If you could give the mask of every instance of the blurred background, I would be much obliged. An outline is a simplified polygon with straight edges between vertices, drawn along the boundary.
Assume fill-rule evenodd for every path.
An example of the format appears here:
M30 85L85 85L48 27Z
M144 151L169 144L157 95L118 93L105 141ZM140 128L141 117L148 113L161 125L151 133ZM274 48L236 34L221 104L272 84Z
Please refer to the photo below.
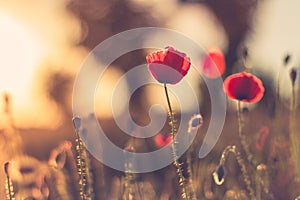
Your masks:
M272 111L276 87L276 78L280 70L282 81L281 88L283 101L288 108L290 94L289 71L292 66L299 70L300 59L298 55L300 51L300 27L298 23L300 16L298 9L300 5L300 1L294 0L285 1L281 0L250 0L246 1L236 0L118 0L49 0L45 1L29 0L25 1L11 0L0 0L0 94L8 94L10 111L8 116L5 110L7 103L4 99L1 105L0 134L12 123L20 135L21 151L43 161L47 160L52 149L65 140L74 141L74 133L72 121L72 91L74 81L82 63L91 50L108 37L126 30L139 27L154 26L169 28L180 32L196 41L205 48L218 47L223 51L226 59L226 71L223 78L230 74L244 70L242 55L246 46L249 54L248 61L256 75L263 78L266 89L266 93L261 106L266 110L258 114L262 120L254 125L257 129L262 125L271 123L269 115ZM120 131L113 122L110 104L113 89L120 77L129 70L138 65L145 63L145 52L141 50L129 53L117 59L109 68L101 82L105 89L95 95L96 107L97 116L105 128L112 131L111 139L120 146L124 148L129 138L124 136L120 139L118 135ZM136 91L132 97L128 97L128 85L124 85L124 93L120 94L124 98L131 98L131 113L140 125L149 123L148 108L154 103L165 102L164 98L160 95L155 95L161 88L151 87L145 87ZM209 97L207 90L201 79L190 73L188 77L200 91L198 95L201 100L201 112L204 118L210 114ZM16 139L8 139L4 136L2 148L6 152L10 152ZM291 54L291 60L287 66L281 70L284 58L287 54ZM0 165L14 156L8 153L0 156ZM225 147L221 142L216 145L215 156L219 156L221 149ZM231 130L233 125L229 123L223 131ZM109 168L107 174L119 174ZM228 121L236 115L228 113ZM214 160L213 153L207 160ZM1 190L0 197L5 192ZM2 171L1 180L4 176Z

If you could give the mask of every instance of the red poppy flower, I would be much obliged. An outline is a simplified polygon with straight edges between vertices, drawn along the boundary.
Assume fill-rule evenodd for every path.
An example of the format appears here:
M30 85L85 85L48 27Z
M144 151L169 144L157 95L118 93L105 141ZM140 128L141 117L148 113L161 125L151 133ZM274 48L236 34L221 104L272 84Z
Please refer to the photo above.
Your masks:
M166 83L175 84L179 82L187 73L190 67L190 58L184 53L178 51L171 47L168 47L163 50L153 52L147 55L146 58L148 65L149 70L155 79L161 83Z
M261 80L257 77L251 74L246 72L242 72L242 73L233 74L233 75L227 77L224 82L224 89L228 97L232 99L238 100L244 102L257 102L261 100L264 94L264 87Z
M159 148L160 148L168 144L172 141L172 136L173 135L169 134L166 136L162 134L157 134L154 138L155 145Z
M224 74L225 70L225 60L223 54L221 50L217 48L213 48L211 49L210 49L203 59L202 62L201 68L202 72L206 77L211 78L217 78Z

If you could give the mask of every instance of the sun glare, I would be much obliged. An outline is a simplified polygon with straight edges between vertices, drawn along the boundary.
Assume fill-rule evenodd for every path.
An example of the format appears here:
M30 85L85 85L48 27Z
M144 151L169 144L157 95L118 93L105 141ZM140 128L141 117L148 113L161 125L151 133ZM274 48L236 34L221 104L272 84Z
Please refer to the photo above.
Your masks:
M1 71L0 76L0 92L7 91L12 94L15 98L24 97L24 92L28 92L29 87L32 79L33 73L37 63L37 52L36 43L28 30L12 18L5 15L0 15L0 67Z
M38 50L38 44L29 29L15 19L7 15L0 13L0 67L1 71L0 76L0 97L5 92L11 93L13 103L12 112L15 119L15 123L18 125L23 126L28 123L29 120L36 116L34 114L32 108L36 108L40 102L33 102L31 92L32 94L33 82L40 56L40 52ZM0 100L0 110L3 104Z

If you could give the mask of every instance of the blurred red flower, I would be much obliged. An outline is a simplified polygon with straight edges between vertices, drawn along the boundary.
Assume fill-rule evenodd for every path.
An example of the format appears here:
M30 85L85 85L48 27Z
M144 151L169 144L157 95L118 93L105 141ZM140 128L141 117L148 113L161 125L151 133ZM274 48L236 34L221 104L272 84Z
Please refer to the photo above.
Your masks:
M257 102L261 100L264 94L264 87L261 80L257 77L251 74L252 73L243 72L241 73L237 73L229 76L225 79L224 84L224 88L225 92L229 98L237 100L244 102L248 102L252 103Z
M161 134L157 134L154 138L154 140L156 147L160 148L170 143L171 143L172 139L172 135L171 134L165 135Z
M221 50L217 48L213 48L209 50L208 51L208 52L204 57L201 64L201 70L203 74L207 77L212 79L217 78L224 74L226 66L225 65L225 60L223 54Z
M175 84L179 82L187 73L189 69L191 64L190 62L190 58L184 53L180 52L176 50L172 47L167 47L163 50L157 51L151 53L146 56L146 59L148 63L148 66L149 70L155 79L161 83L166 83Z
M268 137L270 133L270 130L268 126L262 126L259 130L256 137L256 149L260 151L262 151L265 145L266 140Z

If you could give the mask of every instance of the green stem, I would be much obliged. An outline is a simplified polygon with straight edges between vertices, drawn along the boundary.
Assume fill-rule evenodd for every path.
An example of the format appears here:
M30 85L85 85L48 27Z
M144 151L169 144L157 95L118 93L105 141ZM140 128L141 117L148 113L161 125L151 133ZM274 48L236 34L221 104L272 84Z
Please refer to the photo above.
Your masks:
M292 144L291 146L292 150L291 148L292 157L295 165L295 177L297 182L300 182L300 160L299 156L300 150L299 142L297 136L295 132L295 128L296 110L296 93L295 86L293 83L292 88L291 106L290 125L290 140Z
M136 181L136 176L133 172L132 167L134 161L132 157L130 155L126 155L125 166L125 200L140 199L142 199L142 195L138 184ZM130 138L128 142L128 143L124 149L127 152L136 152L135 145L134 141L135 142L134 138Z
M280 100L280 81L281 67L280 70L278 74L277 80L276 95L276 99L275 103L277 103L278 104Z
M238 101L237 107L238 113L238 125L239 135L241 142L243 148L246 154L247 159L252 166L256 168L257 164L258 164L254 157L250 151L249 148L249 144L246 140L246 138L244 134L243 133L243 129L244 123L242 113L241 105L241 101Z
M131 186L131 185L133 181L133 175L129 172L126 171L125 174L125 200L130 200L132 199Z
M176 131L175 128L175 124L174 119L173 112L170 101L168 93L168 91L166 83L164 85L165 93L166 97L169 110L169 117L171 121L171 126L172 138L173 142L175 139L175 135Z
M7 199L10 200L15 200L12 182L10 177L8 173L8 168L9 162L7 162L6 164L5 162L4 169L6 176L6 185L5 189L6 187Z
M246 155L246 157L249 163L256 169L257 164L258 164L251 152L250 153L249 147L249 143L247 143L245 135L243 133L243 129L244 123L242 113L241 105L241 101L238 101L237 108L238 112L238 124L239 136L241 141L242 147ZM251 199L256 199L253 191L249 191L250 193ZM259 192L260 188L258 187L256 187L256 191ZM260 197L260 193L255 195L259 196L258 197L258 198ZM257 180L257 176L255 174L255 180ZM254 173L256 174L255 171ZM245 168L244 170L246 170Z
M192 143L191 144L191 145L187 152L187 165L188 181L190 189L191 195L192 195L191 198L193 200L197 200L197 197L195 189L194 180L194 176L192 166L192 152L194 151L194 147ZM189 123L189 126L187 131L188 139L188 144L191 140L191 139L192 123Z
M192 196L192 200L197 200L195 189L193 181L194 176L193 178L192 163L192 157L191 155L192 149L189 149L187 153L187 171L189 175L189 185L191 189Z
M259 173L255 172L255 176L256 190L256 200L261 200L261 178Z
M183 164L179 163L177 152L176 144L176 140L175 135L176 135L175 122L173 113L169 97L166 83L164 83L164 85L165 93L169 110L169 116L171 125L172 143L172 148L174 160L174 165L177 169L177 173L179 177L179 185L182 186L182 197L185 199L189 199L189 196L188 191L186 185L186 180L184 176L183 175L183 171L181 167L181 165Z
M78 164L79 170L78 168L78 173L80 180L79 179L80 191L80 195L82 200L85 200L86 198L85 192L86 188L86 180L85 175L86 171L83 158L83 149L81 140L77 131L76 132L76 141L77 145L76 146L76 150L78 154L77 157Z

